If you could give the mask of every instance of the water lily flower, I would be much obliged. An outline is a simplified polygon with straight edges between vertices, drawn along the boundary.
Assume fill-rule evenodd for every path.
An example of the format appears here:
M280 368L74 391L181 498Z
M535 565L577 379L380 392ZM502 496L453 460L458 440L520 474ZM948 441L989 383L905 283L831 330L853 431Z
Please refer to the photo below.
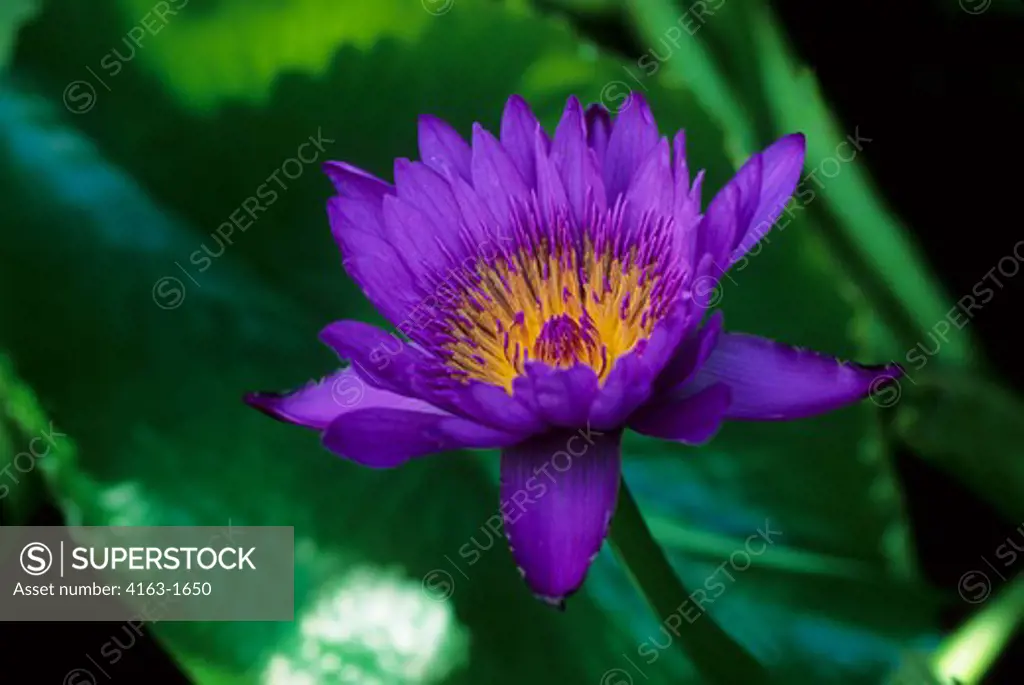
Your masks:
M537 596L557 605L579 588L608 531L618 494L623 430L689 445L706 443L726 420L779 421L814 416L860 400L899 369L863 367L747 334L724 332L720 309L707 317L718 280L771 226L794 191L803 166L805 145L802 134L787 135L750 159L701 212L702 172L691 179L682 130L670 141L660 136L648 104L634 93L614 119L601 105L586 109L572 96L552 137L545 132L522 97L509 98L497 137L475 124L470 144L445 122L427 115L418 120L420 161L396 160L393 185L344 162L328 162L324 167L338 193L327 202L330 224L348 274L401 336L355 320L328 324L319 337L349 364L322 381L288 393L252 393L246 401L276 418L321 432L324 446L339 456L370 468L393 468L413 458L459 449L501 449L501 510L510 547L527 584Z

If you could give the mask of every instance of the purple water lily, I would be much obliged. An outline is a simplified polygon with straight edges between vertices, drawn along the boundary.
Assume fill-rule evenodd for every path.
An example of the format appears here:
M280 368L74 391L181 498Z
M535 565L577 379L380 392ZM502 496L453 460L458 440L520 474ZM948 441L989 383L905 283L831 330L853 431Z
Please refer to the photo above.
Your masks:
M720 310L705 318L717 279L768 231L795 189L804 161L804 136L787 135L750 159L701 213L702 172L691 181L682 130L671 141L661 136L644 98L634 94L614 120L600 105L585 110L571 97L551 139L521 97L509 98L498 138L475 124L470 145L447 124L429 115L419 119L420 162L396 160L393 185L345 163L330 162L324 167L339 193L328 202L329 219L348 273L403 337L354 320L327 325L320 338L350 364L320 382L290 393L253 393L246 401L278 419L321 431L325 447L346 459L374 468L394 467L414 458L455 449L501 449L501 509L510 546L528 585L536 595L557 605L579 588L608 531L619 488L623 429L692 446L709 441L725 420L790 420L820 414L860 400L899 369L861 367L750 335L723 332Z

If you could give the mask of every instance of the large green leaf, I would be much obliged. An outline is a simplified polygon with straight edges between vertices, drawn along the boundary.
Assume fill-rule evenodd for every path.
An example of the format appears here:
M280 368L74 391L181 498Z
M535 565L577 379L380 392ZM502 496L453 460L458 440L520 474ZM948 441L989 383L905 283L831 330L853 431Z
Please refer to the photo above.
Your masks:
M263 90L266 80L296 62L277 61L252 74L200 84L167 75L172 63L142 52L74 123L96 146L67 128L50 105L7 87L0 112L4 199L13 198L11 265L0 274L0 297L0 342L77 442L79 458L58 460L50 482L72 521L98 523L286 524L297 527L297 625L160 624L155 632L199 683L282 682L297 669L313 669L324 650L388 683L400 680L395 669L421 665L416 682L533 682L595 682L657 628L606 551L600 556L588 586L562 617L530 600L501 541L470 568L458 553L472 538L488 545L484 523L496 512L496 487L475 458L454 455L379 474L330 459L310 434L271 422L239 404L243 389L287 387L336 363L314 340L319 327L336 318L376 318L343 273L321 209L330 186L309 166L262 216L204 269L190 258L197 250L218 248L209 236L312 134L331 139L325 152L388 176L392 157L415 155L415 114L426 110L446 117L465 133L475 118L492 127L509 92L523 92L550 126L570 91L593 101L624 76L620 65L581 45L563 26L488 4L460 0L454 9L407 36L388 37L368 47L342 44L325 69L311 62ZM711 611L794 683L809 669L826 682L870 682L908 636L926 634L932 604L889 577L883 543L904 521L889 499L871 497L881 468L872 412L867 405L803 424L729 427L708 450L695 451L630 437L627 475L651 516L741 540L769 517L784 531L789 547L858 563L864 574L851 580L787 569L750 574ZM864 317L845 292L805 215L779 234L723 288L727 325L850 356L858 349L850 329ZM57 103L64 87L105 54L135 17L81 2L47 14L22 36L17 66ZM721 134L685 92L646 83L663 131L688 127L692 158L709 168L708 188L718 188L730 174ZM245 69L253 53L227 58L200 40L194 59L174 44L176 25L169 24L150 46L210 68ZM718 552L681 548L674 556L690 585L699 587ZM182 30L233 30L229 3L180 19ZM644 674L653 682L685 682L691 673L672 649ZM440 568L456 590L450 603L434 604L419 593L419 580ZM268 61L287 53L271 24L248 37L267 46ZM22 323L44 311L62 332L41 338ZM875 593L870 604L851 600L881 585L901 589L901 611L890 613L893 593ZM418 630L412 642L391 632L404 613ZM317 620L341 596L350 615ZM344 622L379 611L391 614L386 624ZM92 33L71 29L89 7ZM27 293L14 287L41 273L45 279Z

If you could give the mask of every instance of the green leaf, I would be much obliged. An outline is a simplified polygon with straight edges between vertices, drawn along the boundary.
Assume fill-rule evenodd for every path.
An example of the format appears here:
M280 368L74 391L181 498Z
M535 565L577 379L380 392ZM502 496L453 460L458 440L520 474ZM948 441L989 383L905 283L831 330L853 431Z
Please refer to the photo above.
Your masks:
M15 36L22 23L28 20L38 9L38 0L6 0L0 7L0 72L6 67L13 45Z
M349 45L365 50L386 37L412 43L434 22L442 21L457 0L375 0L371 7L360 3L340 3L329 0L290 0L286 3L221 0L200 7L185 0L170 3L181 8L160 18L154 14L151 0L118 0L122 20L140 26L144 17L150 17L149 26L163 26L155 35L145 36L138 52L140 67L159 77L170 93L183 104L206 113L234 99L254 103L267 101L276 78L288 74L320 74L328 65L339 45ZM460 5L480 0L458 0ZM126 55L130 45L120 49Z
M926 458L997 508L1009 521L1024 521L1024 502L1021 498L1024 485L1024 402L991 380L952 370L908 370L908 376L900 381L901 402L894 426L896 433L919 455Z
M42 471L58 452L72 453L73 446L46 415L36 396L17 375L10 358L0 352L0 512L6 525L25 525L43 500Z

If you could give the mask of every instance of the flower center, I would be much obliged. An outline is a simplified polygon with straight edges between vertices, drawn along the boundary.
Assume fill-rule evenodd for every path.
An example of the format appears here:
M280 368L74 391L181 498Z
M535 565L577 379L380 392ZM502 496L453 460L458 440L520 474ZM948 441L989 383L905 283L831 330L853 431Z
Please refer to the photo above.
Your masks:
M643 226L638 239L624 241L619 230L608 230L621 222L621 215L612 214L594 230L574 240L562 235L516 235L516 248L476 262L460 293L444 308L440 349L453 376L462 381L477 380L501 386L511 393L515 378L524 373L526 362L539 361L556 368L569 368L580 363L590 367L603 382L617 358L641 347L679 292L682 274L671 258L671 242L663 224Z
M553 366L569 366L583 359L590 359L597 350L597 343L593 336L594 330L589 318L585 315L582 322L578 322L566 313L552 318L545 322L533 346L533 358L547 363Z

